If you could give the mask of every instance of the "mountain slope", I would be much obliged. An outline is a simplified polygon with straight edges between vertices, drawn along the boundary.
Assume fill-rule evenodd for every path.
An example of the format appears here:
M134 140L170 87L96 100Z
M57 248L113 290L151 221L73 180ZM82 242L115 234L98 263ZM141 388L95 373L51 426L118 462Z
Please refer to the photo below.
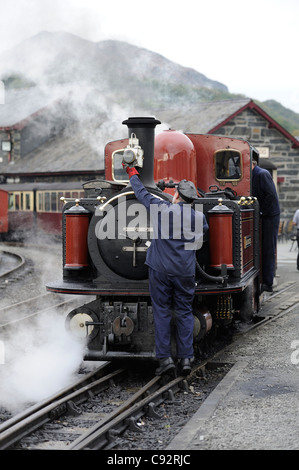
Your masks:
M70 83L84 80L99 86L103 79L106 83L116 83L130 79L142 81L150 77L175 84L185 83L189 86L213 88L224 91L228 91L226 86L216 81L209 79L202 74L194 70L175 63L158 54L121 41L109 40L94 43L69 33L61 32L54 33L42 32L30 38L0 56L0 70L5 71L6 75L17 71L33 81L51 84L51 80Z
M226 85L211 79L193 69L184 67L169 60L157 53L120 41L108 40L95 43L66 32L42 32L29 38L0 56L0 77L5 83L6 87L27 86L37 85L49 88L53 96L68 93L73 103L73 111L79 119L94 119L98 116L120 119L119 115L139 113L157 114L161 112L168 117L168 123L172 121L171 116L177 112L190 111L195 102L240 98L245 96L230 94ZM259 104L286 129L293 133L299 128L299 115L272 100ZM186 127L188 127L188 114L186 114Z

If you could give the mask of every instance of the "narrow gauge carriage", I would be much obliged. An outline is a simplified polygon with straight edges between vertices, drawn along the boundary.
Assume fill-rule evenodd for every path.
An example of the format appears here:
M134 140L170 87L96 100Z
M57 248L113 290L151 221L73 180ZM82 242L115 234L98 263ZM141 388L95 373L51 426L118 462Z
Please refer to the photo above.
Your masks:
M84 184L84 197L79 200L66 203L63 209L63 279L47 284L48 291L70 294L86 294L94 297L87 303L69 313L66 320L67 327L75 335L87 341L86 359L97 360L111 360L117 358L155 358L153 315L148 287L147 268L145 264L146 252L151 240L151 227L149 216L136 198L121 164L124 153L133 155L140 169L140 177L146 187L154 196L171 201L176 183L185 178L194 182L200 195L199 203L207 218L210 227L209 240L197 254L196 292L193 311L195 320L194 333L195 352L200 351L204 342L213 341L219 331L226 331L235 321L249 321L259 310L260 273L259 204L251 195L251 161L259 158L258 153L248 142L221 136L190 134L184 134L171 130L155 135L155 128L160 122L153 118L130 118L122 123L128 126L128 139L108 143L105 148L105 181L90 181Z
M84 193L81 182L68 182L66 183L20 183L2 184L0 187L0 233L3 238L8 238L19 239L32 233L39 234L43 233L61 236L62 230L62 221L61 212L63 205L61 198L70 199L84 197Z

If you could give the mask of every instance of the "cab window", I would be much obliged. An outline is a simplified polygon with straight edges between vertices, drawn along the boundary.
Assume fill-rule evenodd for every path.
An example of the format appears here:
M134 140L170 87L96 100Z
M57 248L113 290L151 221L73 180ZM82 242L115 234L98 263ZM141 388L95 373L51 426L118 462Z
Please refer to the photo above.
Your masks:
M123 182L124 181L128 181L128 177L126 172L124 170L122 165L123 153L123 149L119 149L121 150L116 150L112 155L112 176L114 181L119 181Z
M220 150L216 152L214 156L215 158L215 167L216 179L220 181L230 181L230 180L234 181L239 180L242 176L241 153L236 150L226 149L224 150Z

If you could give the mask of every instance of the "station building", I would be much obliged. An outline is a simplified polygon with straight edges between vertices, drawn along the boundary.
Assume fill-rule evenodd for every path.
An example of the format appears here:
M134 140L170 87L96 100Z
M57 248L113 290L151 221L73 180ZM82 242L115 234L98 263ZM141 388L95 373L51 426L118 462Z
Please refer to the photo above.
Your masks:
M78 181L104 177L104 146L97 137L97 133L106 120L95 119L80 125L73 118L69 109L67 96L56 97L55 99L45 92L36 88L7 90L4 104L0 106L0 183L16 183L45 181L49 182ZM159 112L157 116L162 122L167 122L174 129L192 133L225 135L246 140L259 150L261 165L270 171L277 186L281 208L281 219L286 221L292 218L295 210L299 207L299 141L279 124L256 103L251 99L238 99L195 103L189 110L182 110L181 115L176 112L169 123L169 111ZM116 139L123 137L117 134Z

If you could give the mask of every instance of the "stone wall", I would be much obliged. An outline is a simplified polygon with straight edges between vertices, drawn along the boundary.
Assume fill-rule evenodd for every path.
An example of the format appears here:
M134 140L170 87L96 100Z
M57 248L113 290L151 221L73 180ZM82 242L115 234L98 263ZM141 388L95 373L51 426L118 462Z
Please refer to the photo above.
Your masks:
M226 135L247 140L255 147L269 149L269 160L277 167L278 177L278 192L281 209L281 219L288 220L292 218L295 211L299 206L299 148L293 148L293 142L283 135L274 127L270 127L270 123L254 110L248 109L236 116L214 134Z
M16 130L11 130L9 131L0 131L0 171L2 164L6 166L7 162L12 162L16 159L20 158L21 150L21 143L20 145L21 136L20 131ZM11 151L9 152L2 149L2 141L8 142L9 140L11 143Z

